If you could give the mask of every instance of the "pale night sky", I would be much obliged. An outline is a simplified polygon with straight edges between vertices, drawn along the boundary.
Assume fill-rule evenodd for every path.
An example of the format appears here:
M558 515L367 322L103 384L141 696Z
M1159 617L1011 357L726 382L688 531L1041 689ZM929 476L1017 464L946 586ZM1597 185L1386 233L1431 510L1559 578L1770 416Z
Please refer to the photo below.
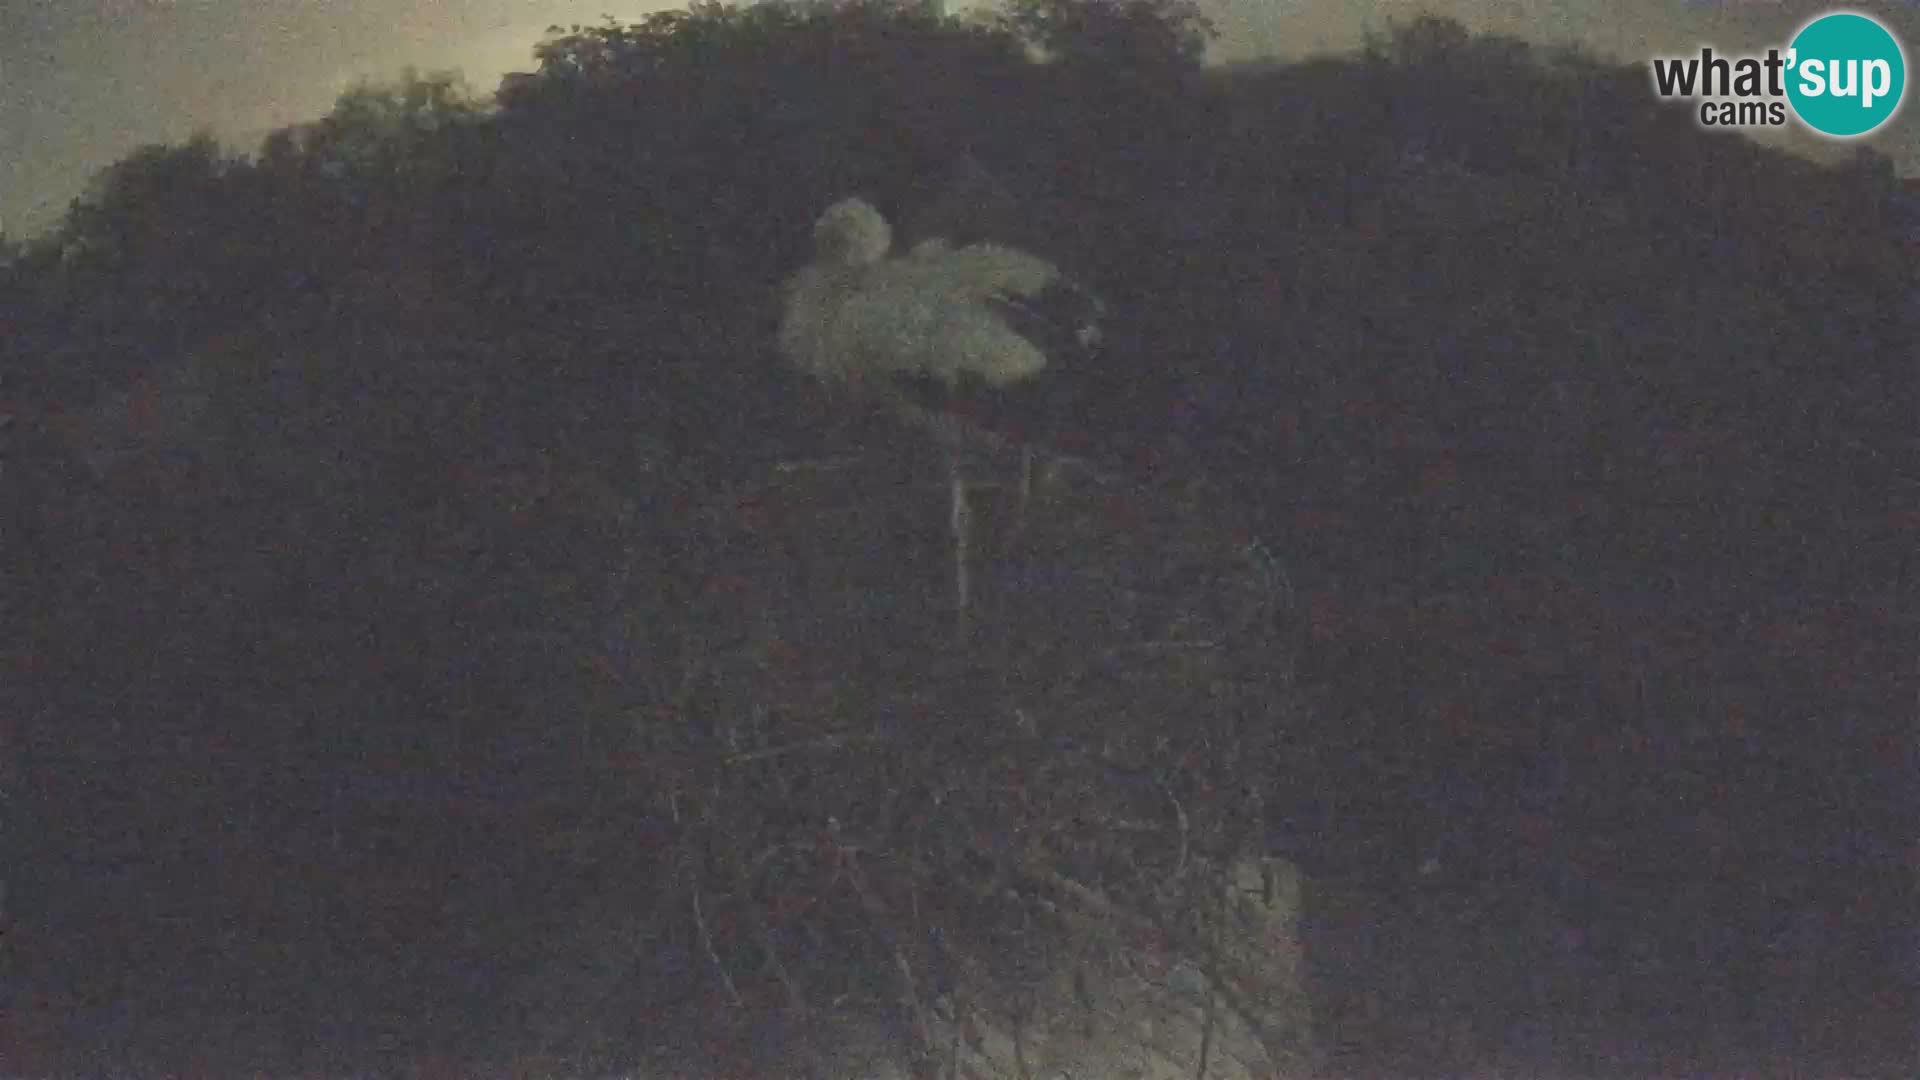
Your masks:
M198 129L210 129L235 149L253 151L267 130L324 115L340 92L361 77L390 78L408 64L427 70L459 68L476 90L490 91L504 71L533 69L532 50L549 24L599 23L603 12L627 21L676 4L652 0L0 0L0 228L16 238L49 226L93 173L143 143L183 140ZM1642 62L1654 55L1686 55L1705 44L1730 54L1781 46L1810 16L1839 8L1875 14L1905 43L1920 42L1920 13L1914 0L1843 5L1793 0L1274 0L1200 0L1222 31L1214 51L1221 60L1345 51L1357 45L1363 32L1428 11L1457 18L1470 27L1550 43L1575 41L1607 57ZM1920 110L1908 109L1869 141L1893 156L1904 174L1920 173ZM1795 141L1821 149L1810 136Z

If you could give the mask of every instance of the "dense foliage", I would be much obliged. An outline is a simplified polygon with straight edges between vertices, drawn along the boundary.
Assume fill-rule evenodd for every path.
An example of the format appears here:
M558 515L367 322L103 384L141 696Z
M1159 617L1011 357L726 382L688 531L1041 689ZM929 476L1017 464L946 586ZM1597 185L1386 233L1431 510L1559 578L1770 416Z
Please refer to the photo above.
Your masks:
M1044 662L942 652L934 638L792 589L835 538L831 497L768 479L886 437L776 369L769 340L773 287L805 254L813 215L856 191L895 217L934 200L963 159L981 165L1045 219L1047 253L1097 284L1120 315L1105 371L1060 442L1135 485L1113 500L1142 524L1177 506L1182 527L1102 543L1087 572L1120 575L1151 536L1187 553L1196 523L1218 539L1213 571L1259 536L1287 584L1237 601L1271 614L1210 666L1113 700L1056 701L1083 748L1091 701L1142 740L1182 679L1235 726L1185 725L1127 753L1194 764L1185 797L1229 857L1247 783L1300 859L1358 872L1444 840L1482 877L1527 881L1618 962L1710 924L1739 947L1618 1009L1799 1013L1759 945L1806 913L1837 929L1819 991L1869 1015L1912 883L1915 458L1913 204L1879 158L1828 168L1698 128L1648 95L1644 73L1422 19L1345 60L1203 70L1204 22L1187 2L1019 0L995 23L962 23L886 2L694 8L555 33L486 101L435 75L348 92L330 115L233 157L208 138L141 150L101 174L55 231L0 256L0 392L6 409L10 659L23 700L5 727L17 970L48 988L9 1034L27 1066L77 1048L162 1058L230 1014L221 979L296 1016L217 1034L241 1061L313 1045L317 1069L366 1053L512 1052L501 1007L558 923L610 885L661 906L647 953L673 989L717 985L684 901L696 831L709 869L744 875L776 812L900 823L786 772L727 772L736 739L774 707L827 726L903 693L938 747L976 732L963 701L1033 703L1058 670L1086 670L1109 639L1062 628ZM848 514L867 528L864 604L936 610L940 566L903 520L938 524L938 503L878 472ZM882 791L903 760L883 752L813 766ZM852 663L834 700L797 705L806 664ZM1035 749L1002 732L974 760L919 769L1002 769ZM1016 783L968 810L996 829L1029 792ZM174 1007L144 1029L114 1011L129 996ZM691 777L712 797L702 833L681 818ZM926 856L953 875L972 852Z

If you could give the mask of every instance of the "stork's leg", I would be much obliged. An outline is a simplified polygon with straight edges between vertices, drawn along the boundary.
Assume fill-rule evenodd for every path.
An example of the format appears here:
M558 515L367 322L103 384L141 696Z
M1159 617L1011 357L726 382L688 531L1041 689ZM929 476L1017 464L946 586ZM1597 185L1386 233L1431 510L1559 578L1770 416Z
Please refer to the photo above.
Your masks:
M970 618L970 536L971 516L964 476L962 471L958 446L949 445L946 449L950 491L950 520L954 549L956 604L956 633L963 638L968 633Z
M1020 474L1019 479L1016 527L1024 525L1028 504L1031 498L1034 460L1034 452L1032 444L1022 442L1020 449Z
M1032 496L1034 463L1036 455L1031 444L1021 443L1018 475L1015 484L1015 495L1011 518L1001 549L1008 550L1023 537L1027 522L1028 505Z

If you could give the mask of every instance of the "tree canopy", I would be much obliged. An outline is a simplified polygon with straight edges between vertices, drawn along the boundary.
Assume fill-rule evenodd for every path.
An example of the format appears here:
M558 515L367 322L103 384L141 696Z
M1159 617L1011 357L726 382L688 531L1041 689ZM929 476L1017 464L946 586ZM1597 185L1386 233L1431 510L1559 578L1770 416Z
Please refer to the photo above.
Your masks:
M925 4L860 1L686 9L549 33L530 70L477 97L441 73L350 89L329 114L235 154L206 136L139 150L100 174L51 233L0 253L1 485L22 516L8 661L34 700L0 736L23 746L15 864L45 870L31 970L58 987L46 1008L1 1021L58 1043L73 1004L119 993L174 1006L182 984L299 1006L244 1037L329 1074L390 1054L517 1053L508 989L584 911L643 913L564 955L568 972L628 966L553 1002L631 1044L633 1016L669 1016L690 1047L763 1003L836 1003L968 954L941 934L965 929L1020 958L1046 905L992 836L1033 837L1075 872L1142 903L1284 833L1297 857L1380 890L1407 853L1452 830L1487 879L1620 913L1595 931L1597 964L1690 953L1689 929L1767 941L1754 880L1844 929L1856 957L1883 959L1887 922L1853 917L1911 886L1889 839L1910 832L1913 648L1915 195L1877 154L1831 168L1697 126L1649 97L1644 70L1418 19L1345 58L1204 68L1207 22L1187 0L1015 0L997 20L940 19ZM929 463L880 421L785 376L773 352L776 284L805 259L820 210L853 195L928 230L1018 230L1110 302L1110 348L1070 404L1072 465L994 554L1006 633L975 652L931 646ZM1731 980L1702 962L1646 1010L1723 1008L1818 1027L1796 1009L1892 977L1884 967L1821 971L1800 999L1757 958ZM1360 1041L1463 1029L1484 1041L1529 1015L1528 983L1450 967L1469 987L1388 1008L1482 1011ZM231 1072L258 1061L179 1061L198 1041L145 1030L155 1072ZM105 988L121 950L161 957L129 990ZM365 1032L360 1061L322 1060L338 1031Z

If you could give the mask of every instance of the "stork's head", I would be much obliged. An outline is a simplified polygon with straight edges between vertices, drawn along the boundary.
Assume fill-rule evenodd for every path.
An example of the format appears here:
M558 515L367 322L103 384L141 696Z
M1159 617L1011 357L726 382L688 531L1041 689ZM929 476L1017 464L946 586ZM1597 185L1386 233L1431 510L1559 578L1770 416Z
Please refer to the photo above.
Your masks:
M823 212L814 227L814 239L819 261L854 266L871 265L886 257L892 245L891 227L872 205L856 197L837 202Z

